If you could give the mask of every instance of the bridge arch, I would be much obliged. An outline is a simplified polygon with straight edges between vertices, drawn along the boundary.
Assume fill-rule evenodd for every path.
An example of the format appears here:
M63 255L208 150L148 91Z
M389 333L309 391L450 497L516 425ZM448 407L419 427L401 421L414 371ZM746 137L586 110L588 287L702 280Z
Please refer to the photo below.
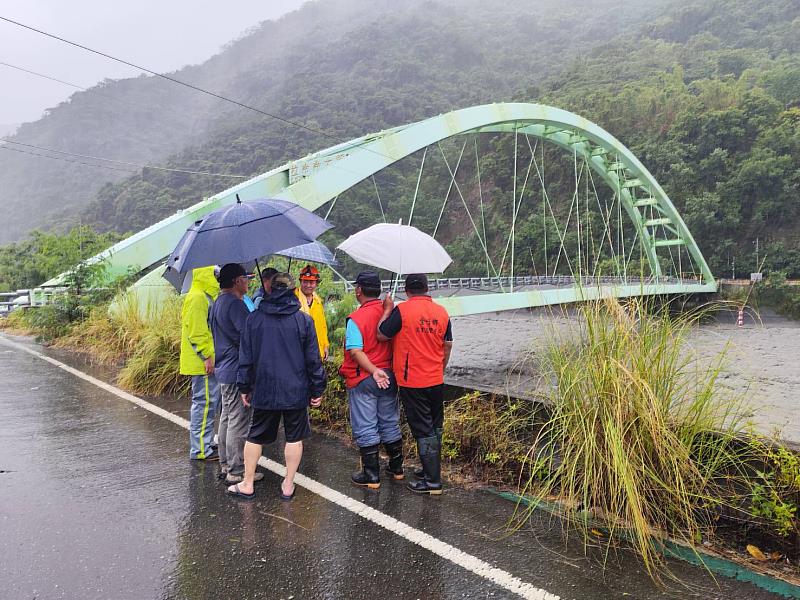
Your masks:
M574 113L546 105L525 103L499 103L465 108L358 138L292 161L237 185L177 213L119 243L94 259L106 259L113 273L123 272L134 266L145 268L165 259L188 226L211 210L233 203L238 195L244 200L266 197L278 197L294 202L310 210L316 210L357 184L396 162L424 148L454 136L486 132L501 132L523 134L550 142L584 160L608 185L618 198L639 237L656 283L662 274L658 254L662 247L683 245L700 272L702 280L695 285L680 284L664 291L715 291L716 282L698 246L672 202L652 175L629 149L601 127ZM527 292L519 292L495 301L492 306L506 308L537 305L544 303ZM475 307L466 309L454 300L454 308L462 312L482 312ZM654 233L656 227L670 234L667 239L657 239ZM574 300L586 299L593 293L577 291ZM638 295L635 291L619 289L615 295ZM641 294L660 292L639 287Z

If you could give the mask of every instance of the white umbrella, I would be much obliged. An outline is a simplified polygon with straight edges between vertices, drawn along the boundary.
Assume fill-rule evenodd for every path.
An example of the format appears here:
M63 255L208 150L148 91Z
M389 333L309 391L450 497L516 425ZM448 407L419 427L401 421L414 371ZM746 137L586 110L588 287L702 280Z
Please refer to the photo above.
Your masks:
M453 261L442 246L431 236L412 226L397 224L379 223L352 235L337 247L342 250L358 262L387 270L398 274L423 273L442 273Z

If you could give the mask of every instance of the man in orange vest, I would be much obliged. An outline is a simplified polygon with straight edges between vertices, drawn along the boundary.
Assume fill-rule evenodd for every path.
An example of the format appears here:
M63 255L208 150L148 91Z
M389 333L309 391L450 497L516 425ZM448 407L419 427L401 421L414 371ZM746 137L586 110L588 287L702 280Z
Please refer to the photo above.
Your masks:
M393 366L399 389L399 394L411 432L416 440L422 468L419 480L408 485L413 492L437 495L442 494L441 471L441 443L444 419L443 406L443 376L452 348L452 332L448 312L441 306L434 303L428 293L428 280L425 274L411 274L406 277L405 288L408 300L395 306L389 296L384 302L384 314L379 324L377 340L393 339Z
M348 316L346 327L345 354L340 373L345 379L347 389L351 423L354 439L360 450L362 469L352 475L352 483L374 489L380 488L379 446L382 442L389 457L387 472L394 480L402 480L404 476L403 470L402 437L399 422L399 408L395 378L391 370L392 352L392 342L377 340L378 324L383 315L383 304L380 300L381 282L377 274L370 271L360 272L354 283L356 298L360 307Z

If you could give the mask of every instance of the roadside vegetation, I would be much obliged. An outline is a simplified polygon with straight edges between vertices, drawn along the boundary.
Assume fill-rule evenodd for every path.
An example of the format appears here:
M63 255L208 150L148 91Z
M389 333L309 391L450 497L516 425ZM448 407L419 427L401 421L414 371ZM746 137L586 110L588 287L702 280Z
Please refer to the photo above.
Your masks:
M744 442L750 435L743 398L723 395L716 384L725 355L712 364L700 365L683 344L688 330L706 314L703 310L673 315L663 308L657 312L643 300L626 302L607 301L580 306L580 329L556 340L544 355L544 376L553 379L552 390L542 398L550 407L548 420L540 428L527 456L530 466L520 490L540 501L557 501L566 528L576 531L586 544L597 543L592 532L601 522L609 532L603 543L607 551L624 539L641 557L646 570L655 578L660 578L666 565L661 549L669 536L693 548L712 537L722 509L744 513L753 487L753 461L761 460L755 446ZM526 517L536 501L520 515Z
M521 525L535 505L555 506L568 535L577 535L588 547L602 545L607 557L615 547L633 547L654 580L668 575L662 549L669 537L693 548L717 544L751 554L751 560L796 574L800 553L800 459L773 441L751 435L744 398L723 394L716 383L725 359L724 353L711 364L699 364L687 350L685 336L710 311L702 309L674 314L666 307L633 300L586 303L579 308L575 328L559 336L536 358L541 380L539 403L475 392L454 393L448 399L442 457L451 483L489 485L513 490L529 500L528 509L520 504L514 525ZM143 395L187 394L188 380L179 375L181 299L177 296L143 309L132 292L122 291L130 282L127 278L99 288L105 276L104 264L75 266L68 277L70 289L48 306L16 311L0 323L6 331L31 334L58 347L73 350L116 370L118 386ZM345 439L350 438L346 391L337 371L342 359L345 318L356 306L354 298L325 271L319 291L325 299L333 358L326 364L330 380L325 403L311 414L317 428ZM772 278L764 284L762 294L795 293L785 282ZM405 429L407 451L413 459L414 443ZM276 260L275 268L287 269L286 260Z

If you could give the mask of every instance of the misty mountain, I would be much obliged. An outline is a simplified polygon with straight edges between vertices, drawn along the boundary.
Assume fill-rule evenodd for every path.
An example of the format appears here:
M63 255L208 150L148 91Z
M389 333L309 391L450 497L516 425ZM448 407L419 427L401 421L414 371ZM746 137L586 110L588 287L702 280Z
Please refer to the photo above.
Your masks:
M0 123L0 137L2 137L13 134L19 126L19 123L11 124L6 124Z
M598 123L630 147L669 192L717 273L725 269L732 256L749 256L756 236L767 246L768 266L800 275L800 5L794 0L645 0L633 3L616 0L511 0L501 5L473 0L411 0L404 2L353 0L317 0L275 22L265 23L205 63L179 71L174 76L329 135L321 135L150 77L108 82L53 109L43 120L20 127L16 140L75 152L198 171L251 176L342 140L475 104L505 101L537 101L572 110ZM64 226L79 219L102 230L135 231L236 183L237 179L138 169L133 173L115 172L21 155L0 162L0 198L13 208L0 233L1 239L17 239L32 227ZM113 95L128 102L126 108L108 98ZM459 257L468 264L470 249ZM494 184L504 193L502 177Z
M618 0L582 0L567 7L553 0L514 1L501 8L472 0L466 2L413 0L406 2L351 0L316 0L274 22L266 22L201 65L186 67L171 76L278 115L329 130L345 138L475 103L505 100L562 68L575 56L645 20L650 8L665 4L662 0L647 0L617 15ZM106 81L49 110L41 120L23 125L12 139L25 144L139 164L163 164L193 170L253 175L276 163L331 144L329 140L284 125L276 121L156 77L142 76L124 80ZM0 228L0 242L21 238L31 229L59 227L73 223L103 187L134 175L145 180L156 178L147 206L130 208L142 216L130 228L157 220L167 207L188 205L233 184L236 179L170 176L163 179L154 171L16 146L20 152L3 152L0 164L0 200L11 209ZM229 144L223 156L208 156L217 144ZM125 192L112 198L116 205L127 201ZM102 193L99 202L108 203L109 191ZM26 153L49 155L56 159L38 158ZM101 164L114 169L93 167L78 163ZM585 17L589 10L597 16L589 21Z

